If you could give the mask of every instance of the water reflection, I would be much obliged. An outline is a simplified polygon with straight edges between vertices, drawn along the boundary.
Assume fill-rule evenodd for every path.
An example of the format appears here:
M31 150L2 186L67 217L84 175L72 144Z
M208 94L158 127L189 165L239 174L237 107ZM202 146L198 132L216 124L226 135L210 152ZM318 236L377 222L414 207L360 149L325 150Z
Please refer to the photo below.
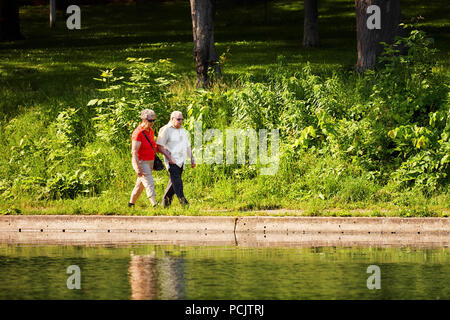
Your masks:
M157 276L155 252L150 255L135 255L131 252L131 258L129 267L128 271L130 275L130 281L132 294L130 299L135 300L156 299L157 295Z
M131 289L131 300L148 300L161 299L165 300L184 299L185 295L184 259L181 257L165 256L158 259L155 251L148 255L135 255L132 251L130 254L130 262L128 272L129 272Z
M33 246L0 244L0 299L133 299L137 300L174 299L212 300L233 299L239 300L266 299L281 300L328 299L450 299L450 248L428 249L413 248L335 247L262 248L220 247L198 247L151 245L109 246ZM81 290L68 290L66 283L69 276L65 271L69 265L78 265L81 271ZM367 267L375 264L381 269L381 290L369 290L367 286Z

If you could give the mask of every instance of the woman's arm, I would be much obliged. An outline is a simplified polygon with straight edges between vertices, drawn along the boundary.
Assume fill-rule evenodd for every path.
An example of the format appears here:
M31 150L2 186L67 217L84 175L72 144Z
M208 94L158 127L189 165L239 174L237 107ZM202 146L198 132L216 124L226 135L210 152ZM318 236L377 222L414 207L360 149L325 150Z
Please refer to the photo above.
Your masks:
M138 151L141 145L141 143L140 141L132 140L132 151L131 149L133 167L139 177L143 176L143 169L139 161L138 160Z

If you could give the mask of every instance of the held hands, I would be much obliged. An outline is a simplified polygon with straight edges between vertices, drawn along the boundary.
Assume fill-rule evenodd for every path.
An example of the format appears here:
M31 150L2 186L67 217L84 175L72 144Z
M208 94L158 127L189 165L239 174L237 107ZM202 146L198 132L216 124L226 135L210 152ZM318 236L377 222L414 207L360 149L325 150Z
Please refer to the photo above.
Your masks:
M165 157L166 157L169 162L169 164L174 164L175 162L175 161L172 157L170 151L168 151L168 150L164 148L163 150L166 152L163 153Z
M175 164L175 160L172 157L170 151L164 148L164 149L160 146L160 150L163 150L165 151L163 153L165 157L166 157L169 162L169 164ZM191 158L191 168L195 168L196 165L194 160L195 159Z

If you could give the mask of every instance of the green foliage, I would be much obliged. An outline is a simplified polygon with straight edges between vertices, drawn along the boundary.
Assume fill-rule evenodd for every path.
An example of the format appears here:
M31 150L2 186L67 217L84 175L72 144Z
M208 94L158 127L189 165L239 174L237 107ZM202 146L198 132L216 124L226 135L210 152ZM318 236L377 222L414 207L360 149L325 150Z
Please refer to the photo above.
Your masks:
M313 75L307 66L302 73L289 78L278 74L273 77L275 83L284 90L294 94L280 104L285 108L278 108L282 113L282 129L293 150L318 150L320 154L327 154L352 163L363 170L367 170L382 183L387 183L392 173L399 185L413 186L430 193L437 191L448 185L449 157L448 137L449 99L449 86L445 84L448 79L436 61L435 54L437 50L429 48L432 42L421 31L413 30L408 37L399 39L393 46L388 46L377 70L368 71L362 79L354 73L348 76L356 80L352 88L341 76L335 74L327 80ZM405 45L409 52L405 55L399 55L397 47ZM275 86L264 88L268 92Z
M411 199L420 192L422 203L431 195L444 194L440 206L447 200L450 146L449 142L450 130L449 115L450 95L448 76L436 62L435 51L422 31L412 31L409 36L388 47L376 69L362 76L355 72L335 69L333 73L320 73L309 63L293 73L283 56L259 78L242 74L238 79L217 85L207 90L190 88L172 72L170 60L152 60L128 57L126 70L120 72L114 68L102 71L97 79L103 86L83 103L56 103L51 112L33 111L22 114L2 125L0 139L5 159L0 162L0 191L2 202L28 195L35 199L75 199L80 196L118 197L125 203L131 189L134 177L130 162L130 135L139 122L139 112L145 108L152 108L157 114L156 130L166 123L172 110L178 109L185 114L185 127L193 133L195 121L203 121L202 131L212 128L224 131L229 128L280 129L280 162L276 176L260 176L260 165L199 164L196 169L185 171L186 192L194 196L193 205L228 207L242 209L294 207L305 201L311 203L310 214L322 214L327 205L378 202L389 202L413 208L403 211L402 215L437 215L430 209L417 208ZM167 176L155 174L159 195ZM402 44L409 50L405 56L397 53ZM110 213L110 208L102 207L102 211Z
M433 43L432 39L426 38L425 32L417 30L412 30L407 38L399 39L393 46L388 46L380 61L385 66L376 75L373 71L368 78L368 81L378 80L378 84L373 87L373 97L375 102L372 106L375 114L369 114L390 129L387 134L391 140L384 150L384 158L397 155L401 163L394 175L399 182L409 185L413 184L428 193L438 190L448 184L449 127L448 122L450 111L448 78L440 71L442 67L436 63L436 49L430 48ZM395 46L405 45L408 51L408 55L398 55L398 50Z
M23 117L12 119L4 129L6 134L3 138L10 147L7 154L8 162L2 164L2 177L8 177L0 180L0 190L2 197L8 199L26 193L38 199L55 199L74 198L80 195L94 195L110 187L112 181L118 176L128 175L128 172L124 173L123 158L128 156L129 136L138 123L140 111L145 108L153 108L156 112L167 113L163 104L169 95L167 88L171 81L169 77L175 78L168 71L170 65L167 60L160 60L154 63L141 59L129 59L130 81L122 81L125 77L115 77L112 70L102 71L99 79L105 86L100 90L105 96L98 99L91 99L87 105L78 108L64 107L50 123L46 124L41 113L29 113Z
M230 119L232 116L232 111L228 101L228 96L232 93L227 91L222 91L217 88L210 91L202 89L196 89L192 92L188 92L172 99L172 105L175 105L177 109L183 112L187 115L184 125L189 131L193 132L194 128L194 122L202 122L202 129L213 128L226 128L230 123Z
M280 91L274 90L268 90L267 85L260 83L256 83L246 82L240 90L235 91L233 95L230 96L229 102L233 109L233 118L235 123L246 128L248 126L257 130L265 128L266 129L278 128L279 116L279 112L282 107L281 103L283 98L279 96Z
M123 143L128 140L130 134L137 126L139 122L139 115L140 111L147 108L155 111L158 116L165 118L170 113L167 107L167 100L170 95L166 88L174 81L175 75L170 72L170 61L166 59L162 59L155 62L148 62L146 58L126 58L130 64L128 70L130 73L129 79L125 82L123 76L119 77L114 76L114 69L102 71L99 78L95 79L103 83L105 87L98 90L105 93L105 97L97 99L90 100L87 105L95 109L96 115L93 119L96 135L105 142L123 147Z

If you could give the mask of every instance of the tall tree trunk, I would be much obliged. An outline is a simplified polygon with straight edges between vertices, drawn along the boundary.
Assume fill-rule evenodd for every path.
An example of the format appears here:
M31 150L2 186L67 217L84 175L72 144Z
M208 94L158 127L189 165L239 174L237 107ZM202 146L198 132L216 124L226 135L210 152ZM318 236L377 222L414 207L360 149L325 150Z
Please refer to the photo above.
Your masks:
M303 47L317 47L320 45L318 27L318 7L317 0L304 0L304 24Z
M383 46L379 42L385 42L391 45L394 41L396 36L401 35L401 28L399 25L401 21L401 15L400 0L355 0L356 12L357 36L357 46L358 58L356 66L356 70L363 72L374 67L378 56L383 52ZM367 8L372 5L377 5L380 9L380 20L379 29L367 26L373 23L374 11L367 13ZM369 17L370 21L368 22Z
M55 28L56 24L56 0L50 0L50 6L49 4L50 10L50 28Z
M19 13L19 8L17 0L0 0L0 41L8 41L24 39L20 32Z
M219 58L216 51L214 43L214 27L215 5L215 0L190 0L193 29L193 35L194 49L193 54L196 65L197 79L197 87L206 87L210 85L210 80L208 74L208 69L213 68L216 76L221 78L221 72L219 64Z

